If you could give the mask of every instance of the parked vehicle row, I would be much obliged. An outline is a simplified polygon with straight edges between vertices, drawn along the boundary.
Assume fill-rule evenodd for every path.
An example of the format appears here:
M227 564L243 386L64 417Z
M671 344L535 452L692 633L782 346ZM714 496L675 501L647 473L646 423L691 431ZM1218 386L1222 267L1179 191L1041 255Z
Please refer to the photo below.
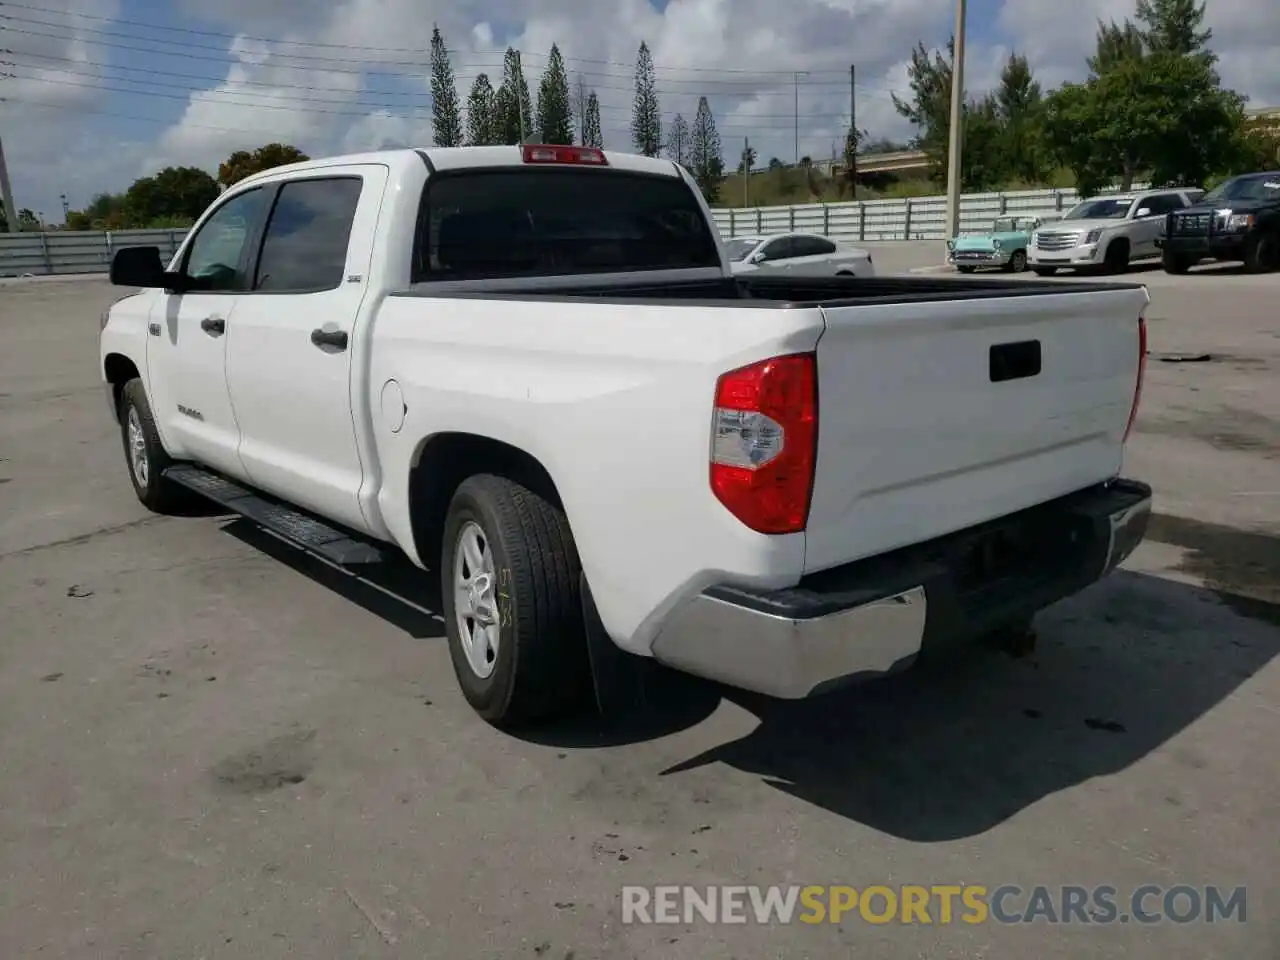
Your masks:
M466 700L489 721L510 725L577 708L583 693L605 703L614 666L638 657L777 697L804 697L855 677L899 670L927 649L1025 625L1034 613L1110 573L1145 536L1152 489L1119 477L1143 382L1148 294L1140 284L1071 284L927 277L735 275L704 198L687 171L668 161L580 147L526 145L386 151L282 166L241 180L213 202L166 266L156 246L118 250L111 281L134 290L102 316L99 366L136 497L151 510L170 513L196 492L332 563L358 568L404 557L436 578L454 671Z

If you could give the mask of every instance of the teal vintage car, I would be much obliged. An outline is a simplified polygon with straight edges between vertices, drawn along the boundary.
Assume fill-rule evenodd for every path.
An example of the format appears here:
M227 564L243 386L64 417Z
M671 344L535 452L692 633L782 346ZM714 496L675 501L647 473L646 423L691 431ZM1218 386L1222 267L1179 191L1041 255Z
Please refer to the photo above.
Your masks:
M969 273L980 267L999 267L1010 272L1021 272L1027 268L1027 248L1032 232L1050 218L1035 216L1004 216L994 220L990 229L982 233L964 233L948 241L948 262L960 272Z

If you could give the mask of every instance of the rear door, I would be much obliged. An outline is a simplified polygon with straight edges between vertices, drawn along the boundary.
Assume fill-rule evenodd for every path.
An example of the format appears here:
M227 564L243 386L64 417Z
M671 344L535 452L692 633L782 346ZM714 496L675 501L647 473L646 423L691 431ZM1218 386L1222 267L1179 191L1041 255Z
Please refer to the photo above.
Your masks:
M1116 475L1121 468L1123 437L1134 396L1138 363L1138 319L1148 300L1144 287L927 302L824 307L828 327L818 343L819 433L814 491L807 529L806 571L818 570L936 537L1082 489Z
M229 335L228 382L241 433L240 457L254 484L324 516L359 529L365 524L358 496L363 477L352 414L351 375L357 314L368 289L372 247L388 170L381 164L329 168L281 183L265 229L251 291L241 298Z
M824 276L834 274L836 267L833 256L836 252L836 245L823 237L798 235L793 238L792 260L789 272L802 276Z

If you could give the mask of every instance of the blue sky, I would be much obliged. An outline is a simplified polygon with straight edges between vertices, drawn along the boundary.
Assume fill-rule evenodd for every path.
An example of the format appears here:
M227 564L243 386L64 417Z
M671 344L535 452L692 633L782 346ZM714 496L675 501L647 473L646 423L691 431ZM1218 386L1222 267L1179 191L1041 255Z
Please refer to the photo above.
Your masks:
M906 137L911 132L893 110L888 91L905 88L905 65L915 41L941 45L953 29L953 0L620 0L606 8L584 0L346 0L320 6L313 0L226 0L218 5L188 0L21 0L3 5L3 46L13 50L13 77L0 81L0 126L19 203L57 219L63 190L74 208L98 191L118 189L168 163L193 163L211 170L232 150L283 138L313 155L430 140L424 74L431 23L438 20L451 47L463 97L477 71L500 75L501 51L509 41L524 51L526 75L534 87L552 41L562 46L572 76L580 74L600 95L607 146L626 148L632 65L641 38L653 48L664 115L691 116L699 93L708 95L729 155L749 136L760 155L791 159L796 150L794 69L809 72L800 85L800 153L824 157L848 124L848 64L858 63L858 120L874 136ZM990 86L1011 49L1023 51L1046 86L1082 75L1097 18L1122 18L1133 11L1129 0L970 0L967 85L972 93ZM1263 104L1280 101L1280 6L1251 0L1214 0L1209 11L1225 80ZM311 44L273 47L230 41L236 35ZM63 104L64 110L34 107L35 102ZM229 71L241 84L227 91Z

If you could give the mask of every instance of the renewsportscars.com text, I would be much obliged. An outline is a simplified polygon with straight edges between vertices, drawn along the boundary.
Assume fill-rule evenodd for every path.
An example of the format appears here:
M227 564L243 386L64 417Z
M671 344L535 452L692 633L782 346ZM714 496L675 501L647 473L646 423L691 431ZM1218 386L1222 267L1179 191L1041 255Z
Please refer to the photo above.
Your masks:
M1184 885L1168 886L1144 885L1122 894L1115 886L1046 886L914 885L857 887L836 885L746 886L628 886L622 888L622 922L629 924L754 923L758 924L837 923L859 920L873 924L1033 924L1197 923L1246 922L1246 888Z

